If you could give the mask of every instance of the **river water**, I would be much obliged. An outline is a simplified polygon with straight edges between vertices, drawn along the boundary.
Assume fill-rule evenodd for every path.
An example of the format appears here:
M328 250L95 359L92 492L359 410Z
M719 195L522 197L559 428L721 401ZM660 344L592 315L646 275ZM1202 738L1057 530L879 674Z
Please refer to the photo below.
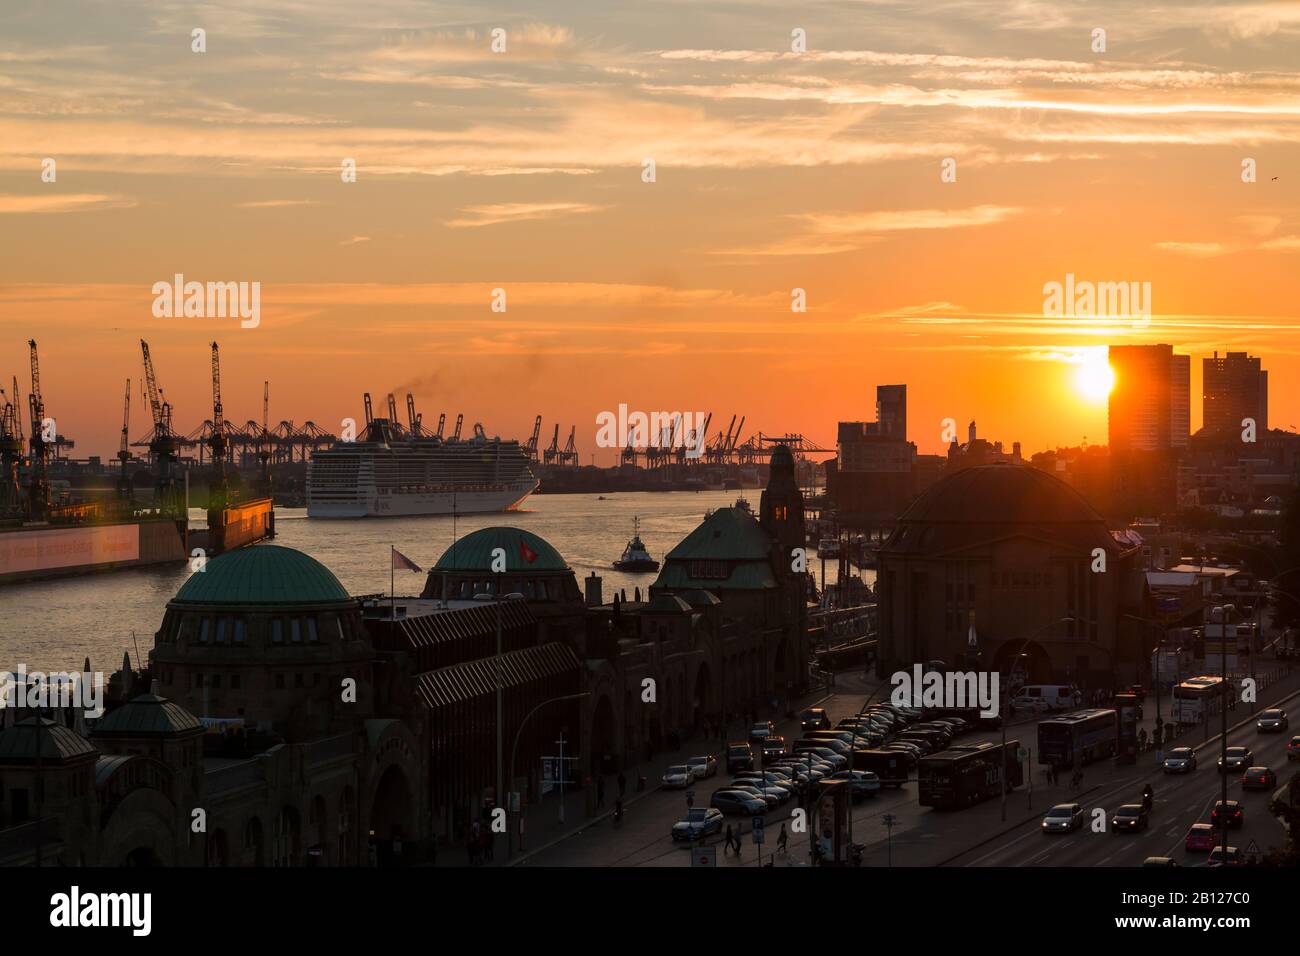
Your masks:
M0 672L25 664L28 670L79 669L88 655L93 669L109 673L121 665L123 653L147 655L167 604L191 572L186 564L0 587ZM657 575L620 573L611 568L631 536L634 518L639 517L641 538L658 561L702 521L706 510L735 504L736 491L617 493L600 500L595 494L534 495L525 501L525 510L509 514L458 516L454 522L455 537L490 525L515 525L537 534L555 546L580 580L593 571L602 576L606 601L621 587L631 599L637 586L644 592ZM450 516L348 520L308 520L304 509L276 509L277 544L303 551L325 564L352 594L389 593L391 545L427 571L453 542L453 520ZM425 576L398 570L395 582L398 597L418 595ZM760 490L744 492L757 512ZM206 520L203 511L191 511L191 526ZM827 563L826 581L835 580L835 566ZM820 562L811 562L820 579Z

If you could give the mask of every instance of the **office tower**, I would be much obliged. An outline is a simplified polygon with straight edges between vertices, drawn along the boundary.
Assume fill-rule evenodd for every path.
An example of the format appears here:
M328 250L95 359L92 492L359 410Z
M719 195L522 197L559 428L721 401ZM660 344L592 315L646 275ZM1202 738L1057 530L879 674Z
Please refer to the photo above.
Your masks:
M1255 421L1257 433L1261 433L1268 428L1268 372L1261 369L1261 358L1249 356L1246 352L1227 352L1222 358L1216 350L1213 357L1203 358L1203 426L1208 433L1241 431L1243 419L1249 418Z
M1112 454L1128 451L1157 451L1187 447L1190 433L1190 356L1173 354L1171 345L1110 346L1109 361L1116 380L1109 399L1109 442Z

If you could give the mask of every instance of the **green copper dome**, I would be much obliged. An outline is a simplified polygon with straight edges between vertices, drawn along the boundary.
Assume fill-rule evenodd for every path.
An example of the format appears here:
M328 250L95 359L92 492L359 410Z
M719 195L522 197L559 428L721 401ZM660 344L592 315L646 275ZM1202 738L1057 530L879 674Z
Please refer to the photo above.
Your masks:
M569 567L557 550L542 538L528 531L512 527L488 527L474 532L460 539L439 558L434 569L442 571L492 571L493 550L499 548L504 551L506 572L566 571Z
M351 601L350 596L331 571L315 559L297 550L273 545L256 545L228 552L207 562L204 571L193 573L177 593L172 603L180 605L260 605L277 606L334 604Z

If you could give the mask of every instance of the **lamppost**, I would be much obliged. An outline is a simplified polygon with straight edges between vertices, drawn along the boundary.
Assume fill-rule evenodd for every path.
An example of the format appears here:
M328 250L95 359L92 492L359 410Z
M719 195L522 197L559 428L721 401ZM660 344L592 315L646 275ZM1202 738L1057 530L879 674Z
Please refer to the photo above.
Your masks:
M1008 707L1010 700L1010 694L1009 689L1000 706L1001 720L1001 763L999 769L999 774L1001 782L1001 822L1006 822L1007 805L1006 756L1006 727L1008 719ZM1022 640L1011 660L1017 660L1029 643L1050 629L1059 624L1073 623L1075 619L1071 614L1056 620L1049 622Z
M551 698L538 704L524 716L517 729L512 745L510 761L510 772L512 781L515 775L515 759L520 736L525 725L538 710L550 704L565 701L578 699L590 696L590 691ZM508 858L513 858L514 847L513 830L508 839ZM521 794L519 814L521 825L523 820L524 810L524 801Z
M1154 685L1156 716L1154 724L1154 741L1156 748L1158 761L1163 749L1163 733L1164 723L1161 713L1160 690L1161 679L1159 673L1164 641L1164 629L1158 621L1127 613L1122 615L1122 619L1130 619L1150 627L1155 633L1157 643L1154 651L1156 663L1152 670L1151 681Z
M1228 789L1227 752L1228 729L1227 716L1229 695L1231 691L1228 685L1227 664L1227 642L1226 631L1235 613L1235 607L1229 604L1215 607L1211 613L1211 622L1217 617L1220 625L1220 646L1222 689L1220 704L1221 714L1221 756L1220 760L1222 836L1222 865L1227 865L1228 836L1227 815ZM1233 640L1235 645L1236 640L1234 632Z

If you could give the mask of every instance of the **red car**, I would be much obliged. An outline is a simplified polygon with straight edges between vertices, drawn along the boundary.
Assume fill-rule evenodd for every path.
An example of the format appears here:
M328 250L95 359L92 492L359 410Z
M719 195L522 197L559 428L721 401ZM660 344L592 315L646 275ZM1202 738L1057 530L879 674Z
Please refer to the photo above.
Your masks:
M1185 851L1198 851L1209 852L1216 844L1216 836L1213 828L1210 824L1196 823L1190 828L1185 841Z
M1288 761L1293 760L1300 759L1300 734L1292 737L1286 746L1287 757Z
M1244 790L1267 790L1276 787L1277 783L1276 774L1268 767L1254 766L1247 769L1240 780Z

